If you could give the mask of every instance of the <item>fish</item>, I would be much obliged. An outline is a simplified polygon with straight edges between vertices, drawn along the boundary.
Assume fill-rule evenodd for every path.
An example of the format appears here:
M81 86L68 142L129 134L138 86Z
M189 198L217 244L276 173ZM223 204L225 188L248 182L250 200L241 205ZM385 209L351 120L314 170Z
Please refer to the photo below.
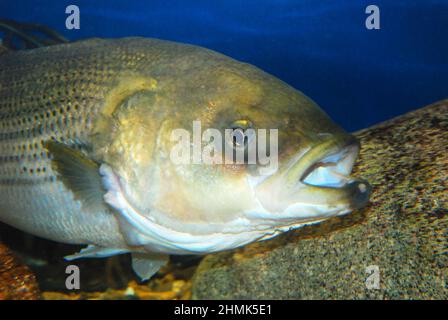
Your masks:
M287 231L348 213L367 205L372 187L364 179L351 176L352 168L358 156L360 144L354 137L339 126L311 99L286 83L250 64L238 61L217 52L197 46L150 38L129 37L116 39L89 39L20 51L0 50L0 221L31 234L62 243L87 245L80 252L67 256L67 260L131 253L133 270L143 280L147 280L169 261L169 255L206 254L240 247L252 242L268 239ZM225 154L215 163L176 163L171 156L179 141L173 139L173 130L180 128L193 135L195 120L205 129L213 128L224 135L222 145L247 152L247 132L266 129L274 139L264 148L278 159L275 168L257 161L236 163ZM200 138L186 144L188 148L213 143ZM231 139L224 133L230 130Z

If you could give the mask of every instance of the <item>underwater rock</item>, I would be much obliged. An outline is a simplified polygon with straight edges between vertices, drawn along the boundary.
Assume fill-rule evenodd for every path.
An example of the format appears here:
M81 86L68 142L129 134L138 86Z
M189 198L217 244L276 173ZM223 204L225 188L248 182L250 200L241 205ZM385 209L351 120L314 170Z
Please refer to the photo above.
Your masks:
M231 251L206 256L202 261L193 279L192 291L194 299L448 299L448 99L366 129L356 133L362 144L362 150L353 174L365 178L372 184L373 190L370 204L364 209L346 216L331 219L321 224L293 231L268 241L256 243Z
M19 263L10 250L4 245L0 243L0 300L26 300L39 299L40 297L37 282L33 273L24 265Z

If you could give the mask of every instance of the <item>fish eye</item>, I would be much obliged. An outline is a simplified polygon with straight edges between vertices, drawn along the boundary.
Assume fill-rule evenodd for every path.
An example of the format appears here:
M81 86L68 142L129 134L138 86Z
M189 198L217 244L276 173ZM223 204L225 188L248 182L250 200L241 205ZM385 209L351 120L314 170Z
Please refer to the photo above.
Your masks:
M246 147L253 134L253 130L247 130L252 128L252 123L248 120L237 120L232 123L230 127L232 130L230 137L231 142L233 146L239 148Z
M232 134L232 141L234 146L237 147L241 147L246 145L247 143L248 137L247 137L243 128L233 128Z

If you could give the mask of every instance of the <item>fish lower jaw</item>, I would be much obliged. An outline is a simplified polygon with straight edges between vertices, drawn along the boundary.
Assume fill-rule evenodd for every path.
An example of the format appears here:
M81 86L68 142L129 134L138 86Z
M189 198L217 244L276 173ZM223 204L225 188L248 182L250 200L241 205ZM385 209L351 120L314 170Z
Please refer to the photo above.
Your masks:
M346 204L329 205L325 204L315 204L300 202L289 204L283 211L276 212L258 211L249 212L245 215L249 220L258 221L260 225L265 225L266 229L271 228L281 228L294 225L307 224L325 220L332 217L346 214L352 211Z
M327 206L317 206L298 204L290 205L284 212L275 214L269 213L270 214L251 213L252 218L257 218L264 221L265 226L265 235L261 237L258 241L267 240L286 232L301 228L306 226L320 223L332 217L344 215L349 213L353 210L345 207L332 207L331 209Z

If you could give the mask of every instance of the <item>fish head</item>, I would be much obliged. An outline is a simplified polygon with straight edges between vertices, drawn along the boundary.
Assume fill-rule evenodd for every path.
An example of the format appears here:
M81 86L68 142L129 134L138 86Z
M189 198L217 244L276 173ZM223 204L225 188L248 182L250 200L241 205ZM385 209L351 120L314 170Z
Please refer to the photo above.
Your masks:
M130 242L153 251L172 253L207 253L236 247L257 240L269 238L281 232L350 212L368 203L370 188L368 182L349 176L359 152L359 142L333 122L313 101L292 87L255 67L215 54L207 53L206 57L195 55L179 61L175 69L167 69L158 76L156 89L133 96L115 118L119 119L105 154L106 165L102 167L107 193L105 200L120 213ZM237 151L244 155L243 161L237 159ZM255 160L249 161L248 157L255 151Z

